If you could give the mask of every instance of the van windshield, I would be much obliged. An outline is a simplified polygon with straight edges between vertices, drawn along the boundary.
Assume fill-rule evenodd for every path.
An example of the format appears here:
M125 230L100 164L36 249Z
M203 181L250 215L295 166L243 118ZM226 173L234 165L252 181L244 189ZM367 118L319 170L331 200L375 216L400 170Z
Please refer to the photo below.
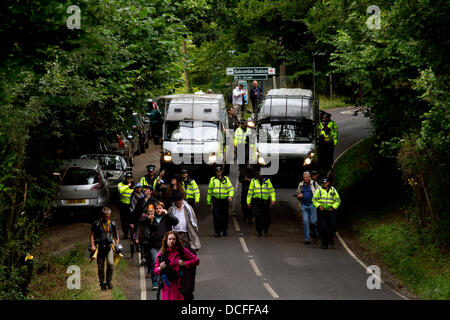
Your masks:
M166 121L166 130L165 139L171 141L213 141L217 140L218 136L218 123L209 121Z
M312 121L304 121L302 122L273 122L261 123L259 127L259 141L268 143L272 142L289 143L307 143L312 142L313 138L313 125Z

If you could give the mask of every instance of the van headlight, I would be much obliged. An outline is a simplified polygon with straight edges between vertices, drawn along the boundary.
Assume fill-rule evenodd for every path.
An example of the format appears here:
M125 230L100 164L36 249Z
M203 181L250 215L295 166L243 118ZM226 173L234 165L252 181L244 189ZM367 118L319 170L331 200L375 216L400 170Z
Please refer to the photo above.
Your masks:
M258 159L258 164L262 165L266 165L266 163L265 159L261 156L259 156Z
M172 160L172 156L170 151L164 150L163 156L163 160L166 162L171 162Z
M253 121L247 121L247 127L251 128L255 128L255 122Z
M302 164L305 166L307 166L311 164L314 157L314 152L310 152L308 156L304 159L304 163Z

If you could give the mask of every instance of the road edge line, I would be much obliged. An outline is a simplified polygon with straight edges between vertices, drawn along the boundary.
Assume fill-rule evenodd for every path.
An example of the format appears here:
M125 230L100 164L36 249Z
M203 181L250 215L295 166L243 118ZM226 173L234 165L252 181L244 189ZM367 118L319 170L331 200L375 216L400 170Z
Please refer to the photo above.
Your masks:
M147 294L146 283L145 272L145 268L144 266L140 266L140 282L141 296L141 300L147 300ZM141 261L141 252L138 252L139 264Z
M368 267L352 252L338 232L336 232L336 234L339 240L344 248L350 256L362 266L366 270L368 270ZM372 135L356 142L344 150L333 162L332 169L335 165L338 160L350 149L368 139L373 137L373 135ZM388 289L399 296L403 299L406 300L411 300L398 292L393 289L381 279L379 278L375 275L372 275L376 278L381 282L385 284Z

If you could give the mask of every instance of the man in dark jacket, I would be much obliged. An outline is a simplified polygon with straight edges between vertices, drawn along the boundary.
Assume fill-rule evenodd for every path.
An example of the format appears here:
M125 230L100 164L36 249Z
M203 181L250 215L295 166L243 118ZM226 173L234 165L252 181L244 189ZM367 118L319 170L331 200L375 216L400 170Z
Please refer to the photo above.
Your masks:
M247 221L250 226L252 223L252 210L248 208L247 201L247 195L250 183L252 178L254 177L253 172L248 163L247 162L244 167L240 170L239 177L239 181L241 184L241 210L243 214L244 221Z
M164 209L164 205L162 202L158 202L153 205L147 206L147 210L145 215L141 216L139 228L139 236L137 242L142 244L144 253L147 258L148 264L148 270L147 274L152 277L152 290L156 290L158 286L158 277L154 272L154 267L156 260L156 256L161 248L162 240L166 232L171 231L173 226L177 225L179 221L177 217L172 212L170 213Z
M262 98L263 96L263 92L261 88L259 86L258 88L258 83L255 79L252 84L252 87L249 92L250 96L251 104L252 102L253 111L256 112L257 110L257 106L259 102Z

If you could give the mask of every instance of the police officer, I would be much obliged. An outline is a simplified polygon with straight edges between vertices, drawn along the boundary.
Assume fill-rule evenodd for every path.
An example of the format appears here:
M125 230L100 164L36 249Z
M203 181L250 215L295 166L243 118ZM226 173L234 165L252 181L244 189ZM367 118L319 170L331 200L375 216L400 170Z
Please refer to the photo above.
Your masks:
M337 222L336 217L336 211L340 205L340 198L338 193L336 189L330 185L330 182L328 178L323 178L321 181L322 185L315 192L312 200L313 204L317 209L318 217L318 223L319 233L321 237L322 241L322 248L327 250L329 245L334 246L334 234L335 236Z
M153 189L154 196L158 198L158 196L161 190L161 185L165 182L161 179L164 177L165 171L166 170L161 170L159 176L156 176L155 172L156 166L151 164L146 166L147 170L147 174L142 177L140 181L140 182L143 187L147 185L151 185Z
M270 206L275 204L275 191L271 182L269 178L263 177L261 176L260 167L255 170L255 178L251 179L251 180L247 196L247 203L248 207L253 209L253 213L255 220L257 235L261 237L263 230L266 235L268 233L268 229L271 221L270 216Z
M207 203L210 207L212 199L212 209L215 237L220 237L220 232L222 232L224 236L227 236L228 220L229 217L228 212L228 207L231 202L234 195L234 189L229 178L223 175L223 170L224 170L222 166L216 166L216 176L211 178L208 186L207 199Z
M319 160L321 169L325 172L331 168L333 162L334 148L338 141L337 136L337 126L335 122L330 120L331 114L327 113L324 113L318 127L319 131L319 151L320 149Z
M195 209L198 204L200 200L200 192L197 184L195 180L190 177L189 176L189 172L186 168L181 170L182 184L186 197L186 201Z
M133 177L132 173L129 171L125 173L125 177L124 181L118 184L118 189L120 197L120 207L119 205L120 214L121 226L123 234L123 238L126 239L128 238L129 225L128 224L130 216L130 208L131 196L134 190L134 184Z
M102 210L102 218L94 222L91 227L90 243L91 247L90 250L94 252L98 250L97 256L98 274L101 290L113 289L112 280L114 267L114 263L112 245L118 245L120 241L115 222L110 220L111 216L111 209L105 206ZM104 269L105 259L107 263L106 276L106 283L105 280L105 274Z
M240 169L248 162L248 156L249 152L248 143L248 137L252 134L251 130L247 126L247 124L245 120L241 120L240 123L240 127L237 128L235 132L234 141L234 146L236 149L236 151L238 162ZM242 157L243 152L244 153L244 157Z

